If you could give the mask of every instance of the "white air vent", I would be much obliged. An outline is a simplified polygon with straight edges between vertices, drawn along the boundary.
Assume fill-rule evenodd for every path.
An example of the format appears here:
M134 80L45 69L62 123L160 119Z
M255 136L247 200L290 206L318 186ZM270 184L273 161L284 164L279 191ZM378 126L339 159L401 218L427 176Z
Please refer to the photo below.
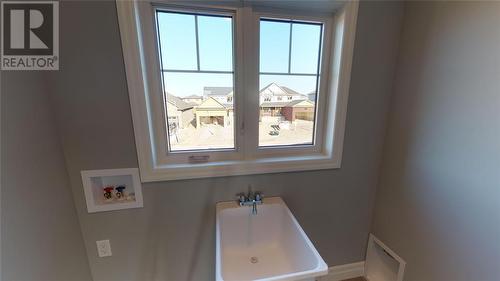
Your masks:
M406 262L372 234L370 234L366 257L365 270L365 276L368 281L402 281Z

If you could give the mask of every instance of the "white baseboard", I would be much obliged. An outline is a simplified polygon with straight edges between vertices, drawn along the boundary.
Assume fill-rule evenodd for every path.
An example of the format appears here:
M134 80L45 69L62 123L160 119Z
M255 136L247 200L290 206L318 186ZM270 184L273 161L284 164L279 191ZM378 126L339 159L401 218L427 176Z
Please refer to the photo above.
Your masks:
M327 275L319 278L318 281L339 281L364 276L365 261L358 262L349 264L334 266L330 267Z

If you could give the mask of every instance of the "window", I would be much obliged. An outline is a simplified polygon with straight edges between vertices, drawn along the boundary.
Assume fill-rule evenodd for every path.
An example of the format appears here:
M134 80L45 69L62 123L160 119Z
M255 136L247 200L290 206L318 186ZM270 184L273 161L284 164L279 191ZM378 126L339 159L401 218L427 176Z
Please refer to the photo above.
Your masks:
M234 93L233 50L233 17L219 14L203 15L157 9L156 13L157 25L157 36L159 44L159 56L163 85L163 93L166 106L164 107L167 118L166 131L168 135L167 144L170 152L175 151L189 151L219 149L234 149L234 106L232 100ZM194 94L202 96L204 100L199 104L189 103L183 100Z
M155 2L143 1L117 1L120 28L142 180L149 181L332 168L340 167L355 26L358 2L347 1L334 14L328 13L279 10L259 6L235 7L188 4L181 6L160 0Z
M271 106L276 110L270 115L262 109L261 113L259 127L259 146L314 145L315 134L316 100L308 100L307 93L316 91L319 86L319 71L321 64L321 49L323 33L323 23L317 22L304 22L285 19L260 18L260 69L259 74L260 94L269 94L277 98L277 102L270 104L262 103L261 108Z

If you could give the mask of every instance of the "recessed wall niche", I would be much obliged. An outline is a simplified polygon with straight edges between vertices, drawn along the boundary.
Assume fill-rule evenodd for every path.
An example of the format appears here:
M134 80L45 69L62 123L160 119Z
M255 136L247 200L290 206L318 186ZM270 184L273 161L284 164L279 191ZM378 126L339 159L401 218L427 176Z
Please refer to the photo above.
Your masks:
M143 207L142 187L140 180L138 168L129 168L125 169L86 170L81 172L88 213L107 211L118 210Z

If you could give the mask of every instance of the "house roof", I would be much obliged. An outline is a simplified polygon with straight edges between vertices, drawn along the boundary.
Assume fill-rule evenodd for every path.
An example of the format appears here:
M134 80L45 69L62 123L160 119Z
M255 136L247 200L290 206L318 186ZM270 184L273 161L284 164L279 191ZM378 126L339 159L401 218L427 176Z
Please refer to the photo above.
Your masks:
M231 103L222 103L223 106L227 109L233 109L234 105Z
M260 94L269 94L273 96L299 96L307 98L307 96L285 86L280 86L273 82L261 89ZM233 95L233 87L204 87L204 96L208 97L213 96L228 96ZM199 98L199 96L194 95L190 96L190 97L195 98Z
M233 87L204 87L204 95L207 96L223 96L231 94L233 91Z
M285 92L289 95L293 95L306 96L302 94L289 88L285 86L281 86L281 88L285 90Z
M312 101L308 100L294 100L296 101L292 101L287 104L286 107L292 107L301 103L306 103L310 105L308 106L314 106L314 103Z
M202 102L196 109L199 110L209 110L226 109L230 109L234 106L231 104L221 103L212 97L209 97L209 98ZM215 105L217 106L208 106L211 104Z
M304 95L284 86L280 86L273 82L261 89L260 94L269 94L273 96L300 96L305 97L305 95Z
M167 93L167 101L176 107L180 110L186 110L194 107L193 106L185 102L180 98L171 94Z
M190 96L182 97L183 101L185 99L200 99L204 98L202 96L194 95L188 95Z

